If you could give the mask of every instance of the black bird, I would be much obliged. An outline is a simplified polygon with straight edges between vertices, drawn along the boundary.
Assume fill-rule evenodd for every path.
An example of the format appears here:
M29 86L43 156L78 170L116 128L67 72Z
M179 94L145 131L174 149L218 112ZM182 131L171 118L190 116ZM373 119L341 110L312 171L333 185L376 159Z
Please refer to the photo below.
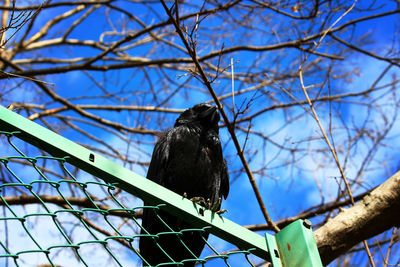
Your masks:
M188 198L204 199L203 206L208 208L213 207L213 211L219 210L222 196L226 199L229 191L229 177L226 162L223 157L219 134L218 124L220 117L217 107L202 102L186 110L178 117L173 128L168 131L156 143L148 171L147 178L175 192ZM185 267L194 266L196 258L200 256L209 234L198 231L184 231L180 241L176 235L170 234L159 235L157 240L158 246L151 237L141 237L139 243L140 253L151 266L172 261L159 247L159 246L176 262L183 262ZM142 226L151 234L171 231L156 216L154 209L143 209ZM194 228L181 219L161 211L156 212L174 231ZM191 252L183 245L181 241L189 248ZM186 259L192 259L192 261L182 261ZM142 229L141 234L146 234Z

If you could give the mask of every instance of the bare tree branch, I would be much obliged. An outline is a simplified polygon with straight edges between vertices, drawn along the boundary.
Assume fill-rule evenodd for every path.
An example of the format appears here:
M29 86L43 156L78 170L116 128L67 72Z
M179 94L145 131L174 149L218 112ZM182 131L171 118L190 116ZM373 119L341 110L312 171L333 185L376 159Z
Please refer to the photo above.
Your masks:
M314 233L321 257L324 265L326 265L361 241L368 239L393 227L398 227L400 224L400 216L393 216L400 213L400 172L397 172L384 183L372 191L359 202L352 207L347 209L343 209L336 217L332 218L324 225L317 229Z

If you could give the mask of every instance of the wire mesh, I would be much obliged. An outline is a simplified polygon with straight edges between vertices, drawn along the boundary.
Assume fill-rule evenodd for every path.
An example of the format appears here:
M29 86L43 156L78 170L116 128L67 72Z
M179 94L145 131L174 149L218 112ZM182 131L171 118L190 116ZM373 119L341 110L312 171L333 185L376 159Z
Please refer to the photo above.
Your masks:
M141 217L143 209L152 209L156 214L163 204L152 206L144 206L141 200L119 188L114 184L102 180L67 162L67 157L55 157L17 138L18 133L0 131L1 148L0 161L0 266L138 266L147 261L139 254L138 243L140 238L149 238L156 242L162 235L171 235L179 239L187 231L194 232L202 237L206 244L202 254L199 258L183 260L179 262L169 261L159 266L184 266L185 262L196 261L199 266L256 266L255 262L263 261L251 254L251 250L240 250L228 242L211 235L208 241L205 237L210 227L184 229L179 231L174 231L172 226L168 226L170 231L151 234L141 229Z

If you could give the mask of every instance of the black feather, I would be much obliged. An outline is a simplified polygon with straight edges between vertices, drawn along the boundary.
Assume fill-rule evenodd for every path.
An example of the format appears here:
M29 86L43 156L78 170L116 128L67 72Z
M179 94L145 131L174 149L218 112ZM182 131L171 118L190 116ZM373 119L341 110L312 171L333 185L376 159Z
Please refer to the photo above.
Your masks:
M218 122L220 118L217 107L201 103L183 112L178 118L173 128L158 140L155 146L148 171L147 178L181 195L186 194L188 198L199 197L210 200L212 206L220 208L218 202L222 197L226 198L229 192L229 177L226 162L223 157L219 134ZM205 244L203 239L198 231L185 231L181 239L191 251L184 247L175 234L160 235L157 242L168 254L173 260L179 262L185 259L193 259L200 256ZM172 261L160 249L150 237L142 237L139 242L140 254L152 265ZM151 234L171 231L157 217L153 209L144 209L143 213L142 226ZM157 214L175 231L193 228L186 222L165 212L158 211ZM195 261L184 263L185 267L194 266ZM207 240L208 234L204 232L203 237Z

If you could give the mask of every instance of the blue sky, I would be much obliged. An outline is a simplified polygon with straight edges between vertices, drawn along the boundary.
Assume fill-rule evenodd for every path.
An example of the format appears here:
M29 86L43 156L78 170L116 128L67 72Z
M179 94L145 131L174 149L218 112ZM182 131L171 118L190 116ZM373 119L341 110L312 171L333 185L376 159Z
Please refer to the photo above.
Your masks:
M296 158L294 169L282 165L291 155L286 152L280 152L277 147L268 143L266 149L256 155L249 164L254 171L267 162L269 177L255 176L260 190L269 212L274 220L296 215L301 211L322 201L328 202L337 196L339 172L332 162L328 162L322 154L305 154ZM44 80L54 84L53 89L65 98L83 95L93 97L82 100L75 100L74 103L99 104L159 104L152 102L154 97L143 86L147 80L144 72L125 68L119 73L88 72L97 82L107 85L107 89L114 92L120 92L119 96L129 100L119 102L114 98L96 99L101 92L83 71L75 71L60 75L46 76ZM303 140L311 136L317 138L321 136L316 123L310 116L303 117L296 123L286 124L284 111L269 112L252 122L254 129L261 130L275 141L285 142L289 145L296 144L303 148L313 150L327 147L324 142L317 139L307 143ZM232 183L229 197L222 205L230 211L224 216L240 224L246 225L264 222L248 179L244 174ZM357 92L369 88L388 64L361 54L353 54L349 59L337 64L336 68L353 70L358 74L351 77L351 82L332 82L332 87L341 92ZM375 43L365 47L383 55L393 42L394 32L398 31L398 15L364 22L356 30L355 35L372 32ZM129 150L130 158L142 161L149 160L155 136L125 136L135 141L139 140L143 143L126 145L122 139L91 126L76 123L84 127L87 132L97 136L122 153ZM371 122L370 131L378 131L384 127L378 127L384 115L391 116L391 110L385 111L385 105L391 101L391 95L384 95L375 102L382 108L382 112L367 114L367 110L361 105L342 104L333 103L334 110L339 113L347 124L356 126L363 123L367 118ZM393 173L398 164L396 159L397 153L395 147L376 151L375 159L388 159L389 165L381 167L378 160L371 165L371 169L364 176L366 184L371 188L379 184ZM199 82L194 81L190 84L200 90L189 91L191 101L187 100L187 91L175 95L165 106L184 109L190 107L195 103L211 99ZM103 19L105 11L100 11L85 22L82 27L72 32L71 37L97 40L102 29L101 25L109 27ZM39 97L25 81L26 89L13 91L4 102L13 101L36 103L45 103L49 100L45 97ZM371 146L371 139L360 143L345 171L350 179L355 176L362 160ZM255 56L254 52L231 53L223 58L223 64L228 65L232 57L235 62L235 72L245 71ZM68 58L88 56L98 52L91 49L64 50L60 47L51 51L42 50L37 52L44 57L55 55ZM96 114L125 125L136 126L135 122L137 113L90 111ZM221 129L221 137L225 145L224 150L231 171L237 170L240 165L226 129ZM153 129L159 129L154 120L162 120L162 131L171 127L178 114L161 115L156 113L138 114L154 119L146 121L144 126ZM282 66L289 64L301 55L298 51L290 48L285 50L280 57ZM100 145L71 130L64 130L63 135L76 141L89 144L95 147ZM213 86L220 95L231 92L230 80L221 80ZM291 102L290 98L274 86L263 88L276 95L278 100L284 103ZM247 143L247 147L254 151L265 145L260 138L253 136ZM169 93L176 89L173 82L180 82L188 76L178 78L177 73L166 69L170 76ZM398 67L392 67L379 83L383 85L391 81L392 77L400 74ZM207 32L200 32L199 43L205 54L210 48ZM137 13L144 22L152 23L160 19L138 8ZM149 69L148 73L155 88L162 87L163 83L157 74L157 70ZM243 43L243 39L231 34L223 40L228 47ZM320 115L325 129L329 126L329 118L324 106L317 106L317 111ZM250 44L267 44L284 40L250 38L245 40ZM251 112L268 103L261 93L253 103ZM389 132L390 141L395 142L400 130L397 122ZM347 138L346 132L337 131L334 137L335 143L340 143ZM321 83L320 77L305 77L306 86ZM39 17L37 26L54 16L54 13L44 13ZM243 95L235 98L237 106L247 101L253 95ZM146 168L138 165L128 166L141 175L146 175ZM350 12L338 25L360 16L360 13ZM236 90L248 88L254 84L235 81ZM144 45L136 50L139 56L150 50L151 45ZM224 23L219 19L206 20L204 26L213 26L213 23ZM304 111L300 106L290 110L291 113L301 115ZM269 52L265 54L265 66L271 66L278 63L268 61ZM65 27L60 24L48 37L50 38ZM239 141L244 145L245 134L238 132ZM324 52L330 50L323 43L317 51ZM276 25L276 30L290 22L280 21ZM333 117L333 125L341 125L342 121ZM116 26L122 21L116 16L113 22ZM165 16L161 8L157 7L160 17ZM385 6L386 11L394 8L394 4ZM297 93L295 97L304 100L302 93ZM225 104L230 107L232 99L226 99ZM70 111L62 114L76 116L76 113ZM162 99L167 99L169 94L158 96ZM298 79L293 87L300 88ZM377 97L385 91L374 92ZM59 103L54 103L49 107L58 107ZM366 3L360 2L356 7L361 7ZM324 193L325 198L321 199L320 192ZM112 41L105 36L104 41ZM354 193L362 192L362 188ZM60 13L60 8L54 11ZM110 79L115 81L106 83ZM327 91L321 93L326 95Z

